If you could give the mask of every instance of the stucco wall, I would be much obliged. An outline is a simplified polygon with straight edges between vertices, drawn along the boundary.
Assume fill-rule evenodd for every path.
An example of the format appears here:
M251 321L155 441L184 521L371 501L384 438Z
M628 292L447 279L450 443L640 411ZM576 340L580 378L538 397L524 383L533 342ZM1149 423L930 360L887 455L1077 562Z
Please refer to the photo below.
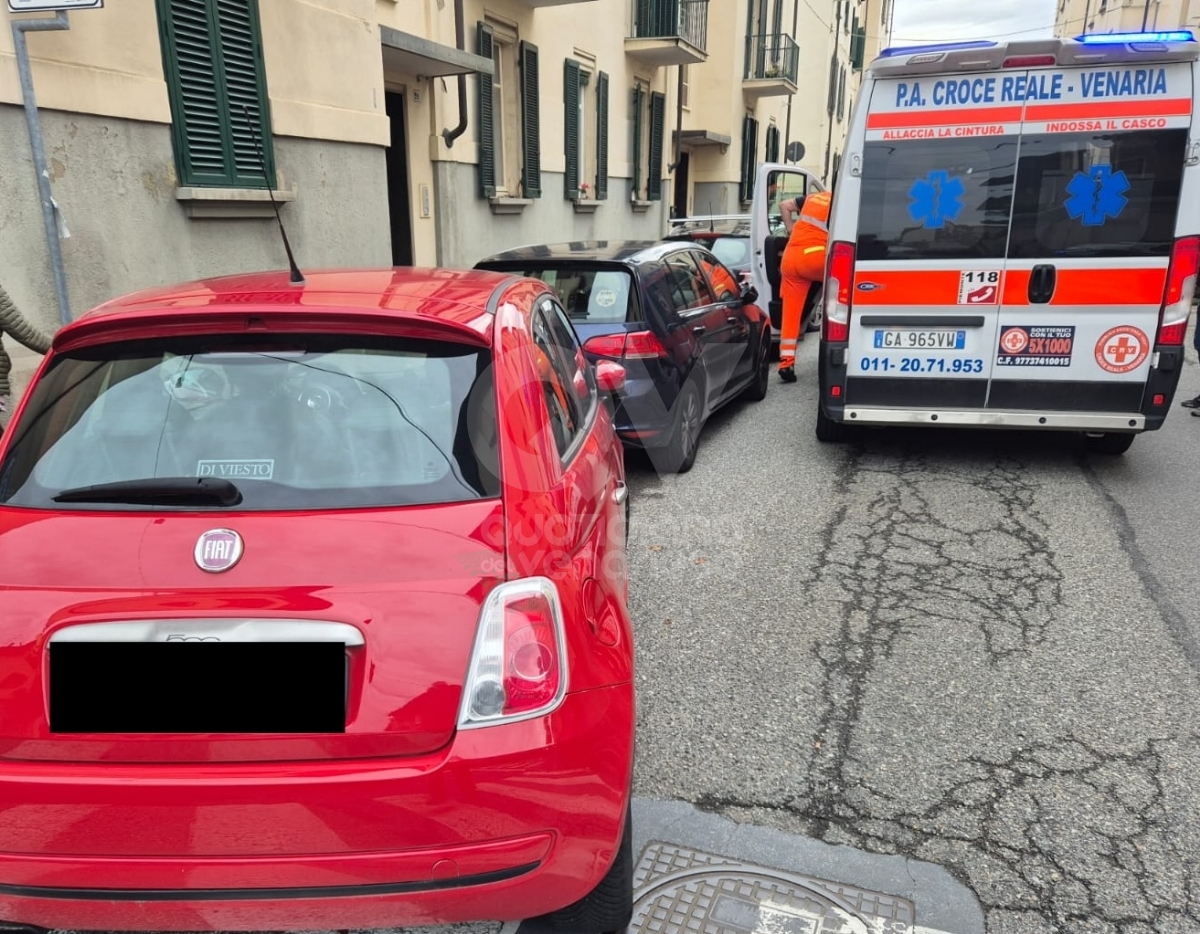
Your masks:
M132 290L205 276L286 267L286 258L274 219L189 219L176 199L176 178L169 126L160 124L43 110L42 125L55 195L71 237L62 243L71 306L75 317L105 299ZM369 145L276 137L275 152L282 188L296 188L298 198L281 209L298 263L307 268L338 265L391 265L384 149ZM59 326L58 311L23 110L0 104L0 281L27 316L49 331Z
M441 261L444 266L470 266L483 257L522 245L596 239L660 239L665 232L667 201L657 202L646 213L635 213L629 205L629 179L610 177L609 198L592 214L576 214L571 203L563 197L563 175L542 171L542 197L516 215L493 215L488 202L478 196L476 166L449 162L435 163L439 209L438 238Z

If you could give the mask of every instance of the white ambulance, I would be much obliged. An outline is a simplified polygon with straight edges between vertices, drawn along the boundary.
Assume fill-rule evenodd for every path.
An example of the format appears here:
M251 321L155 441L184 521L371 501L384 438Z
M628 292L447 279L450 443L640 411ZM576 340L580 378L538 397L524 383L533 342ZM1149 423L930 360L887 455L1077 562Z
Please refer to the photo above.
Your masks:
M854 110L832 205L819 368L818 439L840 441L848 425L962 426L1080 431L1098 452L1122 454L1139 432L1161 428L1176 391L1200 258L1200 128L1193 123L1200 87L1196 72L1200 47L1189 31L1008 42L977 42L885 50L870 66Z

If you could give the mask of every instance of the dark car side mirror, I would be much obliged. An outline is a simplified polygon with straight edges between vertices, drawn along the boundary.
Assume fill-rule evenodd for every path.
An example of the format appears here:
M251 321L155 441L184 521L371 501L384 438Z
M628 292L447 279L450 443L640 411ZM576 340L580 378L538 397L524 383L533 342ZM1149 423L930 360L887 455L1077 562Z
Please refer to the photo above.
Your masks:
M751 282L745 282L742 287L741 297L743 304L752 304L756 302L759 296L756 288Z
M610 393L617 393L624 388L626 381L626 372L623 366L613 361L603 360L597 363L595 368L597 385L601 392Z

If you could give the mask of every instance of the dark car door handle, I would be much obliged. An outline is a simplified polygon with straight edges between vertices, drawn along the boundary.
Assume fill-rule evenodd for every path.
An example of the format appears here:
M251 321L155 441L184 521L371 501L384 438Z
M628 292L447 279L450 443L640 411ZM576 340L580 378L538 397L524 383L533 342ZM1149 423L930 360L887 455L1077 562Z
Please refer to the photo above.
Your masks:
M706 332L706 328L702 325L692 327L692 332L697 335L702 335Z
M730 324L736 325L741 323L741 319L736 315L729 315L726 320Z

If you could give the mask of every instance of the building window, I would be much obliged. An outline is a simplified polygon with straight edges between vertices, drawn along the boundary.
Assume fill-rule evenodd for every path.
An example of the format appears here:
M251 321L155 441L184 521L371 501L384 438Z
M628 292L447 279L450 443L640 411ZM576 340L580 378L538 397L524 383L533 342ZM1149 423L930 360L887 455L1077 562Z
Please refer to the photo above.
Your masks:
M775 124L770 124L766 130L765 143L765 161L769 163L779 163L780 132L778 128Z
M680 102L682 107L686 109L690 108L690 65L680 65L681 72L680 75Z
M846 74L846 70L844 66L840 66L837 93L837 101L836 105L837 111L837 119L840 123L844 118L845 104Z
M493 61L495 73L491 78L480 74L478 88L478 122L480 194L485 198L517 195L527 198L541 197L538 51L536 46L518 39L516 33L499 24L480 21L477 27L477 53Z
M596 76L594 98L589 90L593 83L591 74L576 60L566 59L564 69L564 92L565 197L572 200L577 198L603 200L607 198L608 92L609 78L601 71Z
M657 92L650 92L646 85L638 83L633 90L632 103L633 112L632 149L632 198L636 201L641 200L656 201L662 198L662 154L664 142L665 95Z
M277 185L257 0L231 3L214 0L156 0L165 75L168 86L172 118L173 143L179 180L185 186L259 188Z
M739 190L739 196L742 203L747 203L751 201L755 182L755 174L757 166L758 122L752 115L748 114L744 117L742 132L742 151L741 174Z

